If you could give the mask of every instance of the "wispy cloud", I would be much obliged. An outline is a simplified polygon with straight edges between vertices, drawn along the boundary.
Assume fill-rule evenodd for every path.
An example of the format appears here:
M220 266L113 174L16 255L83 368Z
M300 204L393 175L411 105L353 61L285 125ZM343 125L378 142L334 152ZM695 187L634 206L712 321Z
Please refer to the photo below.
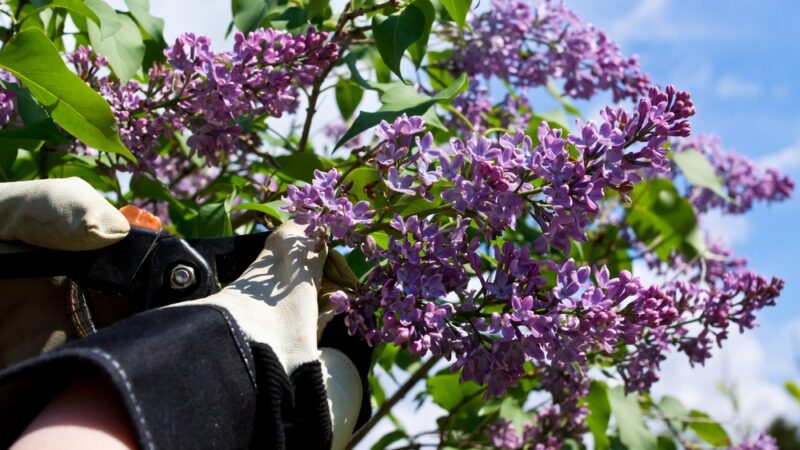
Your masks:
M720 239L728 246L732 246L746 242L751 235L752 228L752 224L750 220L747 216L739 215L736 216L723 214L718 211L714 210L703 216L702 224L704 229L712 231L714 237Z
M756 97L762 93L763 89L760 83L754 81L746 80L730 75L725 75L719 81L715 89L715 94L719 97L725 99L748 99Z
M617 41L624 44L635 41L682 41L699 39L711 37L719 34L718 30L713 29L706 24L684 18L677 20L672 13L671 0L642 0L628 14L613 22L609 28L609 35Z
M782 171L783 172L789 172L800 168L800 139L797 142L774 153L765 156L757 161L758 165L764 168L774 168Z
M714 357L703 366L691 367L683 354L673 354L662 365L661 381L654 386L653 392L655 396L672 395L678 398L688 407L705 411L731 428L741 430L754 427L763 429L774 417L783 416L797 419L800 411L796 403L784 390L778 381L773 380L776 369L769 363L776 355L775 346L768 342L761 342L752 331L741 335L732 331L730 339L724 343L723 349L714 351ZM724 386L732 389L737 401L735 406L719 387ZM779 346L789 346L787 342Z

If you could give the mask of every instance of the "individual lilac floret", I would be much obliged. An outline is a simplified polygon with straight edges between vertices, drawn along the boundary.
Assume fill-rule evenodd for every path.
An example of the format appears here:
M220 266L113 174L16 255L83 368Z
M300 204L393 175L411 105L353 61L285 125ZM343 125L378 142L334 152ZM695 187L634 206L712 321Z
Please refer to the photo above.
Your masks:
M369 202L363 201L354 204L337 190L341 175L335 168L325 172L315 170L313 182L300 188L293 185L288 186L284 209L294 216L296 222L307 226L306 230L307 234L325 239L329 230L333 239L338 240L343 240L351 245L360 237L355 231L356 225L366 225L371 224L375 211L370 210Z
M762 169L742 155L723 149L716 135L701 135L695 137L674 140L672 147L676 153L692 149L699 151L705 155L714 168L717 175L722 178L724 188L730 200L721 197L708 189L700 187L692 187L687 196L698 211L702 213L712 209L721 209L727 213L740 214L749 211L756 202L772 203L785 200L791 196L794 188L793 181L772 168Z

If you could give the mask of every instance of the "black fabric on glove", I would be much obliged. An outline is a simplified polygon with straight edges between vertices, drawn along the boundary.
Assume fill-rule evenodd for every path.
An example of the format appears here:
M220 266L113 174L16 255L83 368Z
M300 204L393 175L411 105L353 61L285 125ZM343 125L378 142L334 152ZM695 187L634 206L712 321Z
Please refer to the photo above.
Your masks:
M205 305L152 310L114 324L90 336L11 368L0 373L0 447L8 447L56 394L89 371L99 371L106 375L119 394L140 447L144 449L259 448L329 448L331 440L331 425L321 370L318 362L303 364L289 378L270 348L263 344L249 345L233 320L224 309Z

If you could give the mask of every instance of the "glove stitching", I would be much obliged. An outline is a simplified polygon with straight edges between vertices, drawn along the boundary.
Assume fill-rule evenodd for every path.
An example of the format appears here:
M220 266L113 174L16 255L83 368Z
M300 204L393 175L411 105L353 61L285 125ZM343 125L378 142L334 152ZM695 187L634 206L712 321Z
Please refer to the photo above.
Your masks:
M247 353L242 345L242 341L244 340L244 335L240 327L233 320L228 311L221 307L209 304L208 307L215 310L221 314L227 323L237 348L245 363L246 368L253 385L253 386L257 388L256 376L253 370L254 364L248 357Z
M129 395L130 400L134 407L138 422L140 423L144 432L146 441L146 445L148 449L155 449L150 432L141 409L139 405L130 382L125 371L118 362L109 354L99 349L95 348L90 350L92 352L108 360L117 371L123 380L125 387Z

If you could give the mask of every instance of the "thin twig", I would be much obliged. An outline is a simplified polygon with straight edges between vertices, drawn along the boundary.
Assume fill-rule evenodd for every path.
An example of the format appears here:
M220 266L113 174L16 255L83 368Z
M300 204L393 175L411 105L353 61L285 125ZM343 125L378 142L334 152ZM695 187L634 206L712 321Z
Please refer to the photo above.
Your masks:
M331 41L340 44L342 52L349 46L349 33L342 36L345 27L347 22L368 13L391 6L397 6L399 0L389 0L366 8L362 8L354 11L348 11L352 6L352 2L347 3L339 19ZM297 149L298 152L303 152L308 150L307 146L313 118L316 112L317 101L321 92L323 83L333 68L333 63L326 68L315 78L310 95L309 95L307 111L300 140Z
M354 433L351 437L344 450L350 450L365 437L368 432L385 416L390 412L394 405L404 398L413 387L423 378L427 375L430 370L441 358L441 356L433 356L411 375L409 379L388 399L383 403L375 414L366 422L364 426Z

